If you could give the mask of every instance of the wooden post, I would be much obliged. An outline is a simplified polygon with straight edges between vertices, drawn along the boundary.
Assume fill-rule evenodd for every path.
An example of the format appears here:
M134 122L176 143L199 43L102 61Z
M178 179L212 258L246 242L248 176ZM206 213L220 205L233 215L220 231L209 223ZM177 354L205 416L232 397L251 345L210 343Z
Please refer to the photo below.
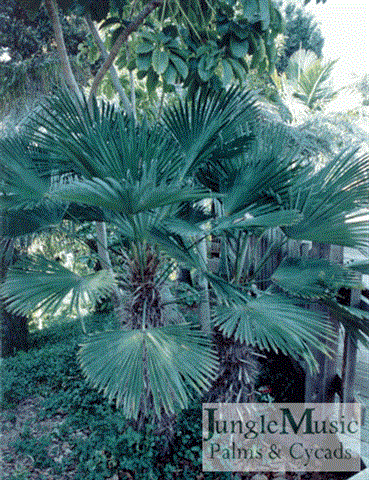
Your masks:
M338 345L337 339L332 341L327 341L327 346L331 351L331 358L317 350L313 351L319 365L319 374L311 375L307 370L306 374L305 391L305 401L319 403L335 401L335 384L337 373ZM313 243L309 256L312 258L329 259L331 262L343 264L343 247L337 246L332 246L319 243ZM339 322L334 317L330 315L329 320L331 325L338 338ZM320 311L328 313L327 308L321 304L317 304L312 308L316 311Z
M354 386L356 370L357 356L357 339L355 338L347 332L345 332L343 361L342 364L342 388L343 392L342 399L343 403L350 403L354 402ZM359 289L351 290L350 306L358 307L360 302L361 294Z
M339 322L331 313L329 317L331 325L336 335L336 339L332 341L327 341L327 346L332 351L331 358L325 356L324 363L324 371L322 387L323 393L323 402L328 403L335 403L335 394L337 390L336 379L337 381L338 367L338 346ZM329 253L329 262L343 265L343 246L331 245Z

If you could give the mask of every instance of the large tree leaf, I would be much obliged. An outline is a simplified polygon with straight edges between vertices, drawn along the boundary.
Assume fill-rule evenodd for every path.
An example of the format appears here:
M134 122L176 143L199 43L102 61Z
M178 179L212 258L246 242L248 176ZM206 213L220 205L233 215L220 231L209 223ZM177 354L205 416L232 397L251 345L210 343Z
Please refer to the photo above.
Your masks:
M83 277L64 267L56 261L49 260L41 256L34 256L24 258L10 267L6 278L0 288L0 294L3 298L7 309L15 313L28 314L37 310L55 312L67 297L70 310L75 309L79 310L82 305L91 304L108 295L113 291L115 283L110 273L104 270Z
M152 65L155 72L159 75L163 74L167 68L169 63L169 56L167 51L157 48L153 51L152 56Z
M88 337L81 346L79 356L82 369L90 382L107 396L111 402L114 398L117 406L122 406L124 412L127 417L136 419L140 412L155 413L158 418L164 413L170 414L175 412L177 408L188 408L193 391L200 393L209 388L217 370L217 358L211 347L210 342L201 332L191 329L187 323L165 327L126 331L121 330L108 332ZM152 398L154 412L147 412Z

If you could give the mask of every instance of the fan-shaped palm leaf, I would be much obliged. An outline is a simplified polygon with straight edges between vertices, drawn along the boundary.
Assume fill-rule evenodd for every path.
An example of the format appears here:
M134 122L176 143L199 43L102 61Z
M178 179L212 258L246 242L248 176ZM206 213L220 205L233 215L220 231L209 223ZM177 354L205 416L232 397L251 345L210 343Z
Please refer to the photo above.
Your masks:
M302 166L301 147L288 129L282 126L263 126L263 131L258 133L258 141L240 155L231 159L215 158L215 154L205 168L201 168L198 178L203 184L226 195L223 202L224 214L230 215L244 210L252 205L260 206L269 203L275 206L284 204L287 198L290 187L309 173L309 169Z
M142 169L149 168L154 162L158 180L172 175L182 158L178 145L170 135L149 125L147 121L142 122L138 127L133 118L127 116L105 102L94 103L93 113L90 114L84 99L80 100L66 91L60 91L57 95L47 100L45 106L35 114L28 127L29 138L37 143L41 149L48 152L53 161L52 168L58 168L60 172L72 171L87 179L98 178L111 178L117 180L129 177L134 182L141 178Z
M21 259L9 269L6 279L0 287L0 294L3 298L7 309L16 313L25 314L38 310L54 312L70 293L71 297L68 303L71 310L75 308L79 311L80 306L89 302L94 302L111 293L114 287L114 280L109 272L104 270L82 277L59 264L58 262L49 260L41 256L34 256Z
M331 297L335 296L341 287L352 288L361 288L361 283L354 272L338 264L333 264L324 259L303 259L291 258L283 261L272 276L273 282L292 295L314 301L327 297Z
M226 337L232 337L236 340L261 349L279 351L297 358L301 355L308 363L311 369L315 369L317 365L314 356L311 351L311 346L328 354L326 338L334 338L334 333L330 328L326 316L322 313L316 313L295 304L289 299L280 294L265 292L256 296L249 295L238 287L230 284L213 274L207 274L209 281L219 297L221 305L213 309L214 323Z
M285 233L290 237L296 239L302 239L352 247L367 247L369 242L369 223L365 214L360 208L364 199L368 198L369 190L369 156L358 157L355 151L348 151L338 156L306 181L290 189L290 198L288 204L288 208L294 208L302 212L303 216L302 222L284 228Z
M169 257L173 258L188 268L193 268L201 270L201 261L195 251L194 247L194 243L181 236L174 233L169 229L162 227L153 227L150 232L152 239L159 245L163 252L167 253Z
M144 412L148 414L147 408L153 408L157 417L161 417L164 412L168 414L175 412L177 408L187 408L193 391L201 393L210 386L210 382L215 376L217 368L216 354L211 349L210 342L202 333L192 329L187 323L165 327L126 331L113 331L89 337L80 347L79 357L82 368L88 379L111 400L115 399L117 406L122 405L125 415L137 419L138 414Z
M119 181L112 178L94 178L90 180L80 180L72 181L66 185L61 185L55 188L49 193L49 197L55 201L64 202L70 202L97 207L102 209L118 212L124 215L133 215L142 211L147 211L161 207L165 205L177 204L187 201L194 201L212 195L203 188L190 187L174 183L162 183L156 186L155 179L155 174L152 178L145 178L140 181L134 183L123 179Z
M1 139L0 144L0 207L20 208L29 206L41 201L49 186L49 182L41 177L37 169L34 157L34 152L25 142L21 137L16 136L12 138Z
M211 232L214 235L218 235L225 231L250 230L257 228L272 228L292 225L301 221L303 217L299 211L295 210L281 210L272 205L267 205L263 207L255 208L252 204L246 211L237 213L226 217L222 217L214 223Z
M233 336L237 341L265 350L280 351L297 359L301 356L308 362L311 369L316 368L316 363L310 347L314 347L328 354L326 343L326 338L334 338L332 333L327 326L327 320L316 314L295 305L280 296L264 294L259 297L244 303L233 303L228 306L221 306L214 309L214 315L215 323L226 337Z
M257 113L254 107L255 101L249 92L240 93L238 89L232 88L226 93L222 92L216 95L210 93L206 96L201 92L193 99L184 102L165 111L163 115L163 121L180 146L185 156L185 162L180 173L181 178L185 177L190 171L196 170L203 160L209 157L216 148L222 150L222 146L228 139L231 143L227 147L227 152L223 149L224 156L239 153L250 140L250 124L256 122ZM244 130L236 133L237 129L235 119L239 120L238 127ZM234 144L235 136L239 139ZM229 128L232 128L232 137L230 133Z
M62 205L52 204L48 202L31 208L25 209L18 209L4 210L1 215L0 228L0 237L16 237L31 234L59 224L63 218L66 212L66 208Z

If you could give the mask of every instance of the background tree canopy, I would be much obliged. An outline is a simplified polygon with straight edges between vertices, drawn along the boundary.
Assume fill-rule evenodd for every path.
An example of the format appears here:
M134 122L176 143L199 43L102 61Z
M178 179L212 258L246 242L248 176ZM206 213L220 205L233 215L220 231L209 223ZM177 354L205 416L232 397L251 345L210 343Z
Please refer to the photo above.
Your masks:
M277 60L276 66L279 73L285 71L287 67L289 58L297 51L301 49L314 52L319 59L322 54L322 49L324 45L324 39L319 28L312 15L305 11L302 6L291 2L287 3L280 2L279 5L284 14L285 24L284 34L285 38L281 56Z
M57 56L52 24L45 8L41 7L31 15L24 10L22 3L15 0L4 0L0 6L0 55L2 59L0 63L0 111L6 114L16 106L18 114L24 107L24 100L34 97L38 93L46 93L51 91L54 85L60 83L60 64ZM87 31L83 21L75 16L62 16L62 24L68 53L73 60L79 52L78 46L85 40ZM75 70L83 84L84 80L81 69Z
M202 86L219 89L236 81L242 84L250 70L272 72L277 54L274 39L282 30L283 24L281 13L270 0L259 0L254 3L217 0L211 2L175 0L169 1L155 0L151 2L101 1L61 1L57 4L64 14L62 24L67 53L85 64L90 63L92 75L100 68L103 57L87 29L83 19L99 22L100 35L108 52L124 37L125 47L115 54L115 67L119 70L120 81L124 83L129 71L135 75L135 81L144 80L148 93L153 94L159 86L166 92L173 92L176 85L184 86L192 94ZM21 88L18 72L20 68L32 79L34 65L45 67L55 52L55 43L51 36L51 26L41 2L31 2L24 0L20 2L9 0L2 5L3 17L1 46L7 60L1 65L7 72L4 88L8 93L7 101L12 93L17 97ZM47 9L54 8L54 2L47 1ZM104 78L105 85L110 82Z

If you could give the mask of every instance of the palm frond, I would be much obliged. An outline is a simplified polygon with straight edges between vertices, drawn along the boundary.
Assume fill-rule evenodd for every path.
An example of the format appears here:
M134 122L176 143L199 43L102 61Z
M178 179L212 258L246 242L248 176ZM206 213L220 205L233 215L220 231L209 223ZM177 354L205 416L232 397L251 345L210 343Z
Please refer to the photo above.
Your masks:
M235 119L240 119L239 127L244 126L243 135L239 131L237 137L244 139L238 144L233 142L232 146L235 151L242 151L243 145L248 143L250 134L247 119L250 123L255 123L257 116L254 105L255 101L249 92L240 93L238 89L233 88L226 92L222 92L216 95L210 93L205 97L201 92L191 100L187 100L166 110L163 114L163 121L184 152L185 162L181 172L181 178L185 177L189 172L195 170L201 163L206 158L218 147L224 142L224 136L228 137L230 132L227 133L232 122L233 133L232 140L234 142L236 132ZM233 149L229 148L228 154ZM241 117L244 122L242 126ZM222 132L223 137L219 136Z
M365 275L369 275L369 260L363 260L365 261L360 261L348 264L347 267L348 268Z
M0 237L17 237L41 231L50 227L60 224L66 212L66 206L44 202L43 204L27 209L19 209L5 210L1 213L0 228Z
M300 91L296 92L295 96L305 104L306 104L309 109L313 110L321 108L326 103L332 100L337 94L337 92L333 90L332 86L329 82L336 61L327 62L326 64L321 64L319 60L306 71L301 74L298 84Z
M290 189L290 197L288 203L288 208L294 208L301 211L303 215L302 222L284 228L286 235L292 238L308 240L351 247L366 248L369 243L369 223L365 214L361 209L363 199L368 198L369 190L369 159L367 155L357 156L356 151L349 150L336 157L324 167L304 182Z
M225 305L215 307L213 312L214 323L226 337L232 337L238 341L267 351L272 350L290 355L295 359L304 358L312 370L317 369L317 363L312 352L313 347L327 354L330 353L325 340L334 338L334 333L329 327L329 323L324 316L306 309L294 304L288 299L280 295L264 293L255 298L240 298Z
M225 231L250 230L257 228L272 228L292 225L298 223L302 220L302 214L296 210L281 210L272 205L267 205L262 207L256 208L252 206L245 211L234 214L226 217L222 217L214 223L214 225L211 230L211 234L218 235Z
M117 180L113 178L99 178L75 180L70 181L67 185L60 185L54 188L48 195L52 200L66 203L71 202L95 207L105 210L117 212L123 215L133 215L143 211L148 211L168 205L177 204L187 201L195 201L212 196L205 188L187 186L179 184L173 182L169 184L166 183L156 184L155 179L155 175L143 179L139 182L134 182L127 180Z
M0 144L0 207L11 208L27 207L41 201L49 187L49 183L46 179L42 178L37 168L32 149L27 146L21 137L16 136L12 138L1 139Z
M70 310L74 308L78 311L82 305L94 302L110 294L113 290L115 283L110 273L104 270L83 277L62 266L58 262L47 259L41 256L33 256L24 258L13 265L9 270L6 278L0 287L0 294L4 300L7 309L13 312L26 315L37 310L55 312L66 297L70 295L68 302Z
M323 63L313 52L300 49L291 56L286 72L289 82L294 89L293 96L298 99L308 108L313 111L318 110L326 103L332 100L338 94L334 90L331 81L331 77L334 66L338 60L329 61Z
M354 307L349 307L341 305L334 299L324 299L324 304L327 305L334 315L342 324L347 332L352 336L360 341L364 346L369 347L369 313Z
M210 341L200 332L191 328L188 324L183 324L143 330L117 331L107 332L87 338L80 348L79 357L82 369L90 382L111 400L115 399L117 407L121 405L126 416L137 419L139 413L143 411L148 414L148 408L152 407L157 417L161 417L164 412L168 414L175 412L177 408L187 408L193 391L200 393L208 388L217 371L217 358L211 347Z
M133 118L126 115L105 102L94 102L93 113L90 113L85 99L78 99L66 91L59 91L56 95L47 100L45 104L34 116L28 127L29 138L38 144L40 148L49 153L52 163L52 167L60 172L71 171L78 175L90 180L95 177L100 178L108 177L117 180L129 176L134 182L140 179L143 168L149 168L154 162L158 178L167 178L174 174L177 164L182 159L178 147L172 136L151 126L144 120L138 127Z
M216 275L207 273L208 280L218 297L219 305L213 308L214 325L218 327L225 337L231 337L238 341L267 351L272 350L288 354L297 359L302 356L313 371L317 368L317 363L312 352L313 347L329 355L326 340L334 338L335 332L330 328L327 315L322 312L314 312L304 307L298 305L292 300L284 295L268 292L258 292L257 295L248 293L243 289L224 280Z
M232 161L231 171L224 171L220 178L221 192L227 193L223 203L225 215L231 215L245 209L250 206L271 203L276 206L285 204L290 188L308 175L309 168L303 166L303 159L301 155L301 147L288 129L280 125L271 126L263 131L253 147L243 153L237 163Z
M356 274L348 269L338 264L334 264L324 259L306 259L290 258L284 260L272 275L272 281L282 289L295 296L307 299L313 301L328 297L332 297L336 295L341 287L352 288L361 288L361 283Z
M151 237L169 257L176 260L188 268L194 268L200 270L202 269L201 265L201 261L194 251L194 244L185 238L172 232L172 231L163 227L152 227L150 233Z

